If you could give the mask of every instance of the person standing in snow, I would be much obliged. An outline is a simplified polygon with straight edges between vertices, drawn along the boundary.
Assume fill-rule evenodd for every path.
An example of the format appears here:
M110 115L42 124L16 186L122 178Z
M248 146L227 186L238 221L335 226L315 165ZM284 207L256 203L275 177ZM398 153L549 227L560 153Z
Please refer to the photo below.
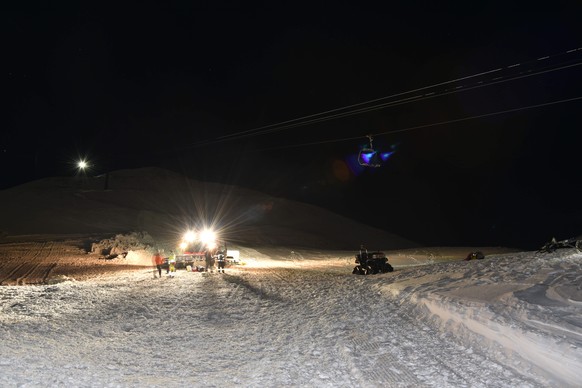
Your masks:
M226 255L225 251L220 251L217 253L217 257L216 262L217 260L218 273L224 273L225 266L226 260Z
M368 253L367 249L364 244L361 244L360 249L360 258L364 260L367 260Z
M205 253L205 258L206 266L205 271L208 272L213 272L214 263L214 259L212 253L213 252L209 249L207 249Z
M162 272L162 266L164 262L164 260L160 253L161 252L156 252L153 257L153 262L156 268L156 270L154 270L154 278L156 278L155 271L157 270L159 278L161 278Z

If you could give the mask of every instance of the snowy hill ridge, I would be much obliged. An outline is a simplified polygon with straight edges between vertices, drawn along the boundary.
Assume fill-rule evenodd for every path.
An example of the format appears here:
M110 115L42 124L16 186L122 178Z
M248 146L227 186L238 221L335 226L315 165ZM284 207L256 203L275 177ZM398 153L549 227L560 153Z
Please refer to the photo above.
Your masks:
M248 189L216 183L196 181L160 168L141 168L137 169L116 171L97 177L72 177L48 178L0 191L0 230L7 234L111 233L135 231L145 231L156 237L161 237L182 234L192 223L205 223L222 230L224 237L234 242L244 244L272 244L339 249L354 249L364 242L372 246L390 249L413 247L415 243L390 233L354 221L317 207L287 199L274 197Z

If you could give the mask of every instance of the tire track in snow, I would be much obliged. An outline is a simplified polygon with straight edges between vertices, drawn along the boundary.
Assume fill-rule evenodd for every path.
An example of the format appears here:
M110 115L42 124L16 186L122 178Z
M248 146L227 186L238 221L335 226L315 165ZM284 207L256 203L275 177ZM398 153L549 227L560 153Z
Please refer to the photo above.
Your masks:
M311 337L306 342L314 343L314 352L319 353L316 349L326 349L320 356L326 358L325 364L331 366L339 360L343 372L336 376L336 383L346 383L346 370L352 381L362 385L362 381L372 386L382 385L399 386L421 386L422 382L404 365L402 364L385 349L381 349L377 339L367 333L370 329L365 327L358 329L355 324L341 324L330 328L327 320L337 318L343 321L346 317L341 315L346 304L359 306L353 303L353 296L361 293L349 288L349 282L343 282L341 286L337 287L338 280L346 279L344 275L333 274L317 271L310 271L298 268L294 269L273 267L260 272L262 276L256 279L265 293L278 295L277 300L291 300L288 308L296 308L296 319L302 319L304 336ZM363 310L359 309L356 316L365 316L370 306L366 305ZM338 294L338 289L343 291Z
M376 385L416 387L426 385L404 363L393 355L390 346L386 346L386 327L398 326L392 322L396 316L394 307L388 306L379 306L377 296L363 279L349 275L343 275L331 280L330 288L343 290L342 294L336 294L336 301L331 305L349 305L353 319L351 323L352 329L338 337L338 347L344 360L355 367L363 377L362 379ZM379 309L390 310L385 322L376 322L365 318ZM338 288L337 282L342 283Z
M343 290L342 294L352 296L354 323L359 328L356 335L339 337L338 342L347 339L345 346L339 348L364 375L371 377L375 381L409 386L438 384L451 385L485 386L489 383L504 385L516 381L523 381L523 377L497 362L491 361L484 355L467 348L452 338L442 336L440 332L429 327L414 310L415 305L396 300L392 303L384 297L379 296L374 285L383 281L383 277L369 278L351 278L347 276L330 282L329 288L321 284L322 289ZM350 299L338 297L336 303L349 303ZM333 309L329 308L324 312L328 317L333 315ZM505 377L499 378L498 370L504 370ZM450 365L464 365L460 369ZM392 373L386 373L385 369L390 369ZM481 379L485 375L487 379Z
M45 242L41 243L32 243L22 254L17 257L12 259L9 263L2 268L4 275L0 280L0 285L17 285L36 284L43 283L46 279L50 271L54 268L55 264L46 261L54 256L55 242Z
M417 349L413 352L415 356L415 362L419 363L421 368L426 368L424 374L434 381L434 376L438 376L438 383L448 385L465 385L475 387L500 386L514 385L518 381L522 386L527 380L527 386L536 387L536 383L517 373L512 369L489 357L479 349L479 344L469 345L469 348L449 334L441 333L438 329L434 328L424 314L419 312L417 304L408 302L410 293L402 293L394 302L398 307L402 327L406 327L409 329L400 331L401 342L408 345L401 348L417 346L423 344L421 353ZM501 377L499 371L505 371Z
M47 264L46 260L52 257L55 245L52 241L51 243L44 243L37 253L32 259L34 261L26 272L21 274L16 280L16 285L37 284L41 282L52 268L51 264Z
M251 269L243 271L237 274L237 281L257 297L260 309L254 312L260 321L251 334L255 337L256 349L259 354L266 353L277 360L273 370L280 376L279 380L282 385L290 385L328 386L333 383L333 386L346 386L346 378L339 364L337 355L330 357L328 350L334 346L321 344L325 339L318 328L317 315L306 309L297 291L309 293L309 287L302 283L299 288L292 284L293 279L289 278L289 272L277 267L264 267L259 270ZM289 320L290 315L293 319Z
M16 257L10 257L4 265L0 274L0 285L15 285L22 272L23 273L28 271L30 267L30 261L35 259L39 255L42 248L46 243L31 242L33 243L20 244L16 244L17 249L10 249L15 244L9 244L0 246L3 250L7 248L7 252L16 253Z
M3 278L0 279L0 285L10 285L10 281L13 277L14 275L19 273L19 272L25 265L25 263L18 264L14 265L11 265L13 263L9 263L11 264L5 266L7 267L6 273Z

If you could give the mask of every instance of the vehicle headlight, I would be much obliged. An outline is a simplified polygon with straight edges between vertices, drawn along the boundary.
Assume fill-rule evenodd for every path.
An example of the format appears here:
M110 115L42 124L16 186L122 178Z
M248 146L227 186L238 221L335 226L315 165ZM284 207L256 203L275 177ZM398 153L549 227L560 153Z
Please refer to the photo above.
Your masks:
M185 233L183 238L185 242L190 243L195 241L196 239L196 233L193 231L189 231Z
M211 244L216 244L216 234L213 230L206 229L200 233L200 239L203 244L208 246Z

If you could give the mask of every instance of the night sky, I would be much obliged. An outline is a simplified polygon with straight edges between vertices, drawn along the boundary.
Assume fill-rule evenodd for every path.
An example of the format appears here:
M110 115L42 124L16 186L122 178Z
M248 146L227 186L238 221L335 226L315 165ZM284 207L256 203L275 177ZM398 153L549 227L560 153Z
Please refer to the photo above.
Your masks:
M23 10L3 10L0 14L3 36L3 109L0 139L1 189L44 177L74 175L74 161L86 157L96 174L126 168L158 166L198 179L242 186L320 206L427 245L501 245L535 249L554 236L561 239L582 235L582 131L582 2L554 2L542 10L503 3L498 7L461 9L431 6L429 2L417 2L405 9L358 6L342 1L313 3L309 8L279 8L269 3L255 8L236 2L184 2L180 7L158 6L151 2L125 9L51 8L45 4ZM367 142L366 134L373 134L375 148L394 152L381 168L362 168L357 162L358 152Z

